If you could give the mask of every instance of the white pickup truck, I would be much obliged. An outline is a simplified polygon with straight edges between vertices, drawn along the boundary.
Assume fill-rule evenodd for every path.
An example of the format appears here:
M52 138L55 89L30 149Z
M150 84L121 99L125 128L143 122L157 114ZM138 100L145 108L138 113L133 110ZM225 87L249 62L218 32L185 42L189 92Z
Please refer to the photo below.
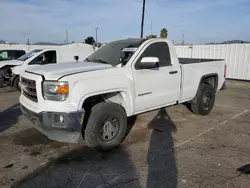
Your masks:
M66 63L59 65L46 65L42 67L27 69L21 76L21 83L22 93L20 97L20 103L23 114L33 122L36 128L48 137L53 140L70 143L77 143L82 136L89 147L105 150L111 149L119 145L125 137L127 126L127 118L134 115L180 103L189 102L192 112L202 115L207 115L212 110L215 100L215 93L219 91L223 84L225 79L225 64L224 60L201 59L178 59L175 52L175 48L169 40L163 39L129 39L112 42L107 44L88 57L84 62L78 63Z

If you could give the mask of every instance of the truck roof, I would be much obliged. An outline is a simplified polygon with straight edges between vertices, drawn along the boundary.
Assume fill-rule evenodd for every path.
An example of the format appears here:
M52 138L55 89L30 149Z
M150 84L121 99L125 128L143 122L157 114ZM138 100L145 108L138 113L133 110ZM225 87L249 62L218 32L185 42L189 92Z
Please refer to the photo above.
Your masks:
M142 43L147 40L149 39L141 38L127 38L129 39L124 39L111 42L112 43L125 43L123 44L128 43L129 44L130 43L134 43L132 44L137 43Z

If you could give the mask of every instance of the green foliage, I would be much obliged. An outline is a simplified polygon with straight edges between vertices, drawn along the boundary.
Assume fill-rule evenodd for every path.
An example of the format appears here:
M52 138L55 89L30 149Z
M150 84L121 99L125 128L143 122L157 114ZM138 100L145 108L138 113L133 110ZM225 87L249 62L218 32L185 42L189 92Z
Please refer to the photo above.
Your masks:
M151 35L149 35L145 38L149 39L153 38L157 38L157 35L149 34Z
M161 29L160 33L160 37L163 38L167 38L168 36L168 32L166 28L162 28L164 29Z
M93 45L95 42L94 38L91 36L89 38L88 36L85 40L85 43L88 44Z

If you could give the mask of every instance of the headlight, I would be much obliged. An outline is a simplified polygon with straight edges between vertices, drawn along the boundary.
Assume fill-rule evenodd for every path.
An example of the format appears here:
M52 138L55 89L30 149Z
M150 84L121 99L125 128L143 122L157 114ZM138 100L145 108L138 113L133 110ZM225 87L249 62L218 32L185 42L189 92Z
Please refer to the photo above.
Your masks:
M69 92L69 87L68 82L63 82L61 81L57 82L49 81L44 81L43 84L43 95L46 100L61 101L63 101L67 99Z

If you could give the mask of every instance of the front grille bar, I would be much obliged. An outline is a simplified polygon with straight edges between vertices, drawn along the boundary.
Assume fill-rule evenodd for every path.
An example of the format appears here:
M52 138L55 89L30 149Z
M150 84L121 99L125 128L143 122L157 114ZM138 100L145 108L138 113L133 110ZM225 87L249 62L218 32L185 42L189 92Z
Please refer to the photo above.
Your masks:
M38 101L37 97L36 86L36 82L33 80L32 80L25 78L21 77L21 84L23 85L22 89L23 93L24 96L33 101L36 102Z

